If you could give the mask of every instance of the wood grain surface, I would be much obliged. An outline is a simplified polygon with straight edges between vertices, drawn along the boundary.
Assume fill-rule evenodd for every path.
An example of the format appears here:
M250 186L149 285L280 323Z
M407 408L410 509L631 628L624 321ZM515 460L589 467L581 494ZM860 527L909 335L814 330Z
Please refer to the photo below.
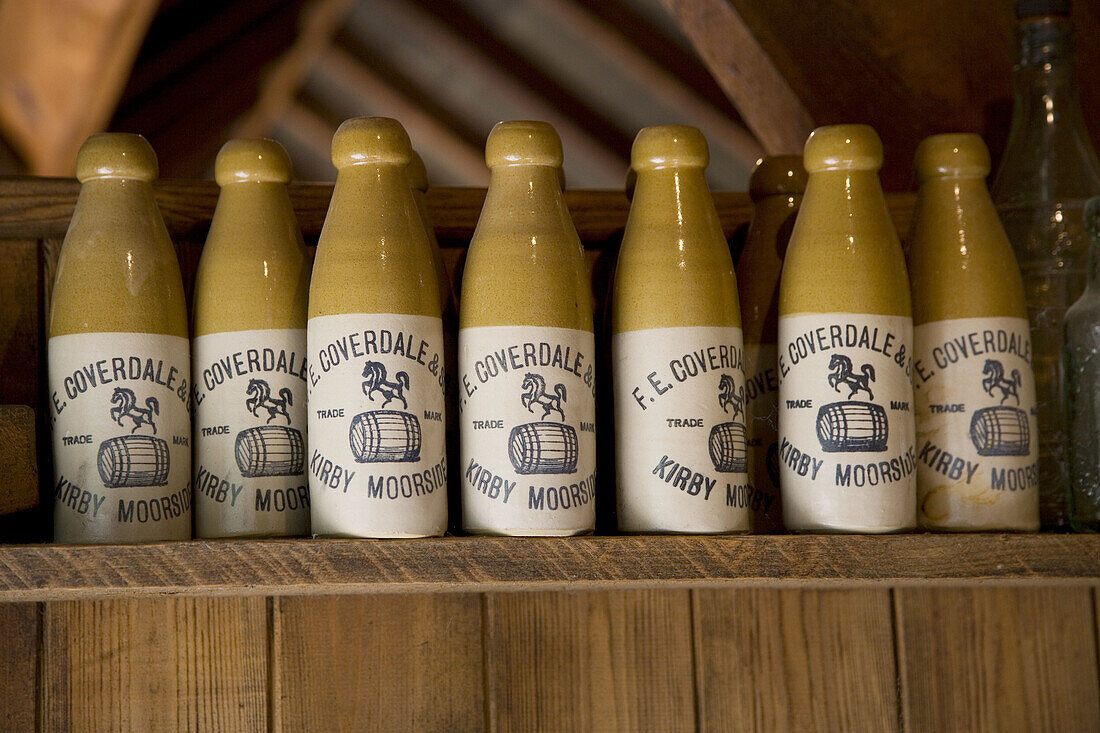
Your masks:
M687 591L617 591L601 593L551 593L487 594L485 616L487 684L491 730L508 731L553 730L600 731L685 731L695 729L694 684L689 595Z
M112 546L0 545L0 601L53 600L173 594L208 595L328 594L332 593L584 589L774 585L786 587L1013 582L1095 585L1100 577L1100 535L1056 535L762 536L721 537L677 536L602 536L567 538L444 538L409 541L361 540L278 540L204 541Z
M54 178L0 177L0 251L6 246L5 239L39 239L64 236L80 186L75 180ZM214 182L164 179L155 184L157 201L173 238L203 242L217 201L218 188ZM588 244L599 244L625 227L629 204L623 192L610 190L592 191L566 190L566 202L581 239ZM430 216L443 243L453 240L467 240L472 236L485 196L485 188L430 188L427 195ZM331 184L295 183L290 185L290 195L305 239L315 241L320 234L332 190ZM730 236L751 218L752 204L746 193L714 192L714 200L726 234ZM908 232L915 195L887 193L887 203L898 229L903 235Z
M4 691L0 696L0 729L14 733L36 731L36 687L38 676L38 647L40 632L40 604L32 603L0 604L0 687Z
M37 405L39 370L40 329L43 324L39 309L39 243L31 238L0 244L0 404L19 404L33 407Z
M268 657L266 602L261 598L181 598L173 599L135 599L45 604L42 649L41 727L45 730L126 731L193 730L256 731L267 727Z
M273 730L300 731L480 730L485 726L484 684L480 598L475 593L426 596L373 595L274 599L273 628Z
M35 412L25 405L0 405L0 475L6 478L0 489L0 516L38 506L39 488L36 445Z
M888 590L736 590L693 590L697 678L701 730L886 731L898 729L897 689L890 596Z
M1031 731L1100 731L1100 693L1096 649L1096 629L1092 594L1088 589L1020 588L908 588L895 590L900 679L906 730Z

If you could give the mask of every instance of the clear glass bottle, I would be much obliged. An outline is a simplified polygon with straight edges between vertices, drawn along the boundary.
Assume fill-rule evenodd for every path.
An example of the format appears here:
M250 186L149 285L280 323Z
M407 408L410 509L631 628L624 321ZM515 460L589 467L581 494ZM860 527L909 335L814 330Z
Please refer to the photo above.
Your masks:
M1100 357L1100 296L1100 196L1090 199L1085 207L1084 224L1092 240L1089 255L1089 272L1084 294L1067 310L1064 329L1065 345L1066 397L1067 424L1069 428L1070 519L1074 530L1100 532Z
M1080 294L1085 286L1087 239L1081 224L1084 202L1100 192L1100 166L1085 126L1078 93L1073 56L1073 31L1067 0L1025 0L1016 6L1018 62L1014 69L1015 103L1008 143L992 187L993 200L1014 249L1023 276L1033 342L1034 366L1039 404L1040 448L1040 513L1044 527L1064 527L1068 521L1065 417L1062 396L1062 320L1068 307Z

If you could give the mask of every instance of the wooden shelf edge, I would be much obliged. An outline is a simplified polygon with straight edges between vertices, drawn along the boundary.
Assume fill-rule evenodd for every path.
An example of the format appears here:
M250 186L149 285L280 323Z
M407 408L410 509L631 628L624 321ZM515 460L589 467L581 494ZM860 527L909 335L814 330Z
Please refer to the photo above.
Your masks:
M924 584L1046 583L1100 585L1100 535L938 535L922 534L887 536L635 536L556 538L446 538L411 540L248 540L198 541L132 546L84 546L28 545L0 546L0 601L42 601L168 595L285 595L384 592L579 590L650 587L911 585Z

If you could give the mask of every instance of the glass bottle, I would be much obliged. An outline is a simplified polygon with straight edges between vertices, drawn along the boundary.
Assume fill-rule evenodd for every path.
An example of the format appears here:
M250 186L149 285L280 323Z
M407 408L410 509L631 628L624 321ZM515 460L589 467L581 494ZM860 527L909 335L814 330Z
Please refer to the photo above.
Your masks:
M705 138L695 127L663 126L641 129L633 144L631 166L638 176L614 276L612 331L618 524L623 532L743 533L752 527L741 321L733 263L703 172L710 159Z
M1035 531L1039 527L1035 393L1028 322L1021 278L1012 251L984 184L990 167L988 150L979 136L972 134L943 134L927 137L917 148L915 160L920 186L909 245L909 259L914 319L914 375L918 468L918 520L922 527L946 531Z
M1070 3L1065 0L1026 0L1016 5L1018 62L1014 68L1015 103L1008 142L992 187L992 197L1013 248L1023 277L1031 327L1039 413L1040 514L1043 527L1063 527L1068 521L1065 417L1063 413L1062 324L1067 307L1081 294L1085 284L1088 241L1081 223L1084 202L1100 192L1100 165L1086 129L1079 99L1073 55L1073 27L1069 17Z
M1065 362L1067 385L1066 409L1069 429L1070 519L1075 531L1100 532L1100 196L1088 200L1084 214L1085 226L1092 240L1089 252L1089 275L1084 293L1067 311L1065 322Z
M317 248L310 286L307 333L309 383L308 452L312 530L315 535L398 538L442 535L447 525L443 339L438 279L428 238L405 174L412 151L406 131L396 120L375 117L346 119L334 135L331 154L338 176Z
M463 526L466 531L481 534L561 536L592 532L595 521L595 369L592 295L583 249L565 202L561 187L562 146L555 129L545 122L515 121L496 124L487 140L485 158L491 172L489 188L467 256L461 291L459 334L459 384Z
M785 258L780 284L778 331L780 470L784 524L792 531L884 533L910 529L916 524L913 388L910 380L913 346L912 312L906 267L896 230L887 210L878 174L883 161L882 143L873 129L865 125L839 125L816 129L807 140L804 153L807 186Z
M193 366L196 377L194 449L195 535L200 538L295 536L309 533L310 504L306 468L307 376L306 365L306 325L310 264L286 188L291 176L290 158L278 142L262 139L234 139L224 144L215 161L215 176L221 190L196 275L193 309Z
M190 358L186 306L176 253L155 200L152 183L159 173L156 157L148 142L137 134L107 133L90 136L79 151L76 168L82 186L60 255L48 322L48 367L55 475L54 540L67 543L125 543L191 539L192 524L190 382Z

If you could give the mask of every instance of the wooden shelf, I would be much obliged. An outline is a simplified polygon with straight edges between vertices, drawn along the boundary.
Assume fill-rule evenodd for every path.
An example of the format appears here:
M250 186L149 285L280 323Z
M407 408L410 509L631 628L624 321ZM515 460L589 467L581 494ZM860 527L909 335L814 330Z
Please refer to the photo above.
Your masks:
M620 589L649 587L933 585L1003 583L1096 585L1100 580L1100 535L915 535L879 536L605 536L570 538L450 538L411 540L305 540L196 541L135 546L68 546L46 545L0 546L0 601L55 600L170 595L306 595L375 592L403 592Z

